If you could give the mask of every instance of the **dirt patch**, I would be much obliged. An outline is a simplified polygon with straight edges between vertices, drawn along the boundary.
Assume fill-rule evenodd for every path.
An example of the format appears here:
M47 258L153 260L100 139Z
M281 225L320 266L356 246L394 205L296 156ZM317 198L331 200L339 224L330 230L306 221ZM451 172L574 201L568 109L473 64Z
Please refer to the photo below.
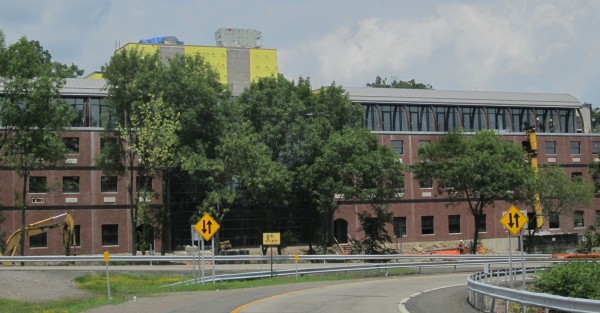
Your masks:
M78 289L74 280L76 277L84 274L84 272L57 270L28 270L4 269L0 268L0 297L3 298L22 301L37 302L56 300L80 298L92 295L91 292Z

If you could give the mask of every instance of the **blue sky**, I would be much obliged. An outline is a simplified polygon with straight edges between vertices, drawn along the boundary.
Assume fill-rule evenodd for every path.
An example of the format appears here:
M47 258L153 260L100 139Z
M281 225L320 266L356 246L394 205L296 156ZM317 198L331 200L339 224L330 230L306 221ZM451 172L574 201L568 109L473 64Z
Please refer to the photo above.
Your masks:
M475 90L568 93L585 102L600 105L600 0L462 1L409 1L391 0L369 1L345 0L289 0L221 1L198 0L165 1L159 0L46 0L4 0L0 6L0 27L6 35L6 43L11 44L22 36L39 41L58 61L76 64L88 73L98 70L107 62L117 46L157 36L174 35L187 44L215 45L214 32L221 27L248 28L262 31L264 47L278 49L279 71L288 78L310 77L314 89L332 83L350 87L363 86L378 76L428 83L441 90Z

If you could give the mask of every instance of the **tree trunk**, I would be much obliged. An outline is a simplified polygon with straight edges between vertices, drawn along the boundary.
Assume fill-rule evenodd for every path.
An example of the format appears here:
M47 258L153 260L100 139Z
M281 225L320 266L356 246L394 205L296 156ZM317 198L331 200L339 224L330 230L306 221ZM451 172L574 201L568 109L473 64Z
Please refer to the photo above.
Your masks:
M161 255L165 255L167 252L172 250L171 243L171 173L168 169L162 171L162 180L163 184L162 188L163 192L163 209L161 231Z
M26 204L27 188L27 184L29 176L29 174L26 170L23 174L22 197L22 212L21 227L20 252L21 256L25 256L25 238L26 216ZM24 266L24 262L22 262L20 266Z
M137 216L136 209L134 201L133 188L133 165L129 164L130 166L128 170L128 194L129 198L130 216L131 222L130 220L131 232L131 240L132 256L137 255L137 228L136 230L137 220L136 222Z
M474 230L473 243L471 247L471 254L476 254L477 252L477 247L479 238L479 222L482 213L478 210L477 214L474 214L474 223L475 221Z

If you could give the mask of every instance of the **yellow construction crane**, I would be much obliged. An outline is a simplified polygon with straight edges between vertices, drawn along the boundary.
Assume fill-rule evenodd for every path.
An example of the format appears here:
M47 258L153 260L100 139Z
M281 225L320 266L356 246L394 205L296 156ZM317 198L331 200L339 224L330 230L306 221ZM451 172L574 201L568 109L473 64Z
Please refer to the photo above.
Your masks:
M29 237L47 232L52 229L62 227L63 231L63 242L65 249L65 254L70 256L70 247L75 245L76 239L74 230L75 226L74 218L68 213L63 213L25 226L24 232L19 228L9 236L3 251L1 255L8 256L14 256L21 240L23 240L22 236L23 232L25 237ZM11 262L5 262L5 265L11 265ZM53 223L45 224L52 221Z
M523 143L524 146L528 152L528 156L533 170L537 178L538 172L537 149L537 139L535 126L530 126L525 128L525 131L528 137L527 141ZM536 217L536 229L542 228L543 222L543 217L539 193L536 192L534 195L534 206Z

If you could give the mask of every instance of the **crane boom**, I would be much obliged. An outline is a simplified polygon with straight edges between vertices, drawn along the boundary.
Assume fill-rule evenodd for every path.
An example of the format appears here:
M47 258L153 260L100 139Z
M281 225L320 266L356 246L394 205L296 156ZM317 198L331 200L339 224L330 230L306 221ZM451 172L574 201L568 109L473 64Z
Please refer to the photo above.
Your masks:
M528 138L528 151L530 163L534 172L537 178L538 172L537 147L537 137L535 127L526 127L525 130L527 134ZM536 192L534 195L534 208L536 216L536 229L542 228L543 222L543 217L539 193Z
M65 254L70 256L70 247L75 245L76 239L74 230L75 228L75 221L69 213L64 213L29 224L25 226L24 231L20 228L18 229L9 236L3 251L1 255L8 256L14 256L21 240L23 240L23 236L28 237L48 232L49 230L62 227L63 231L63 242L65 249Z

